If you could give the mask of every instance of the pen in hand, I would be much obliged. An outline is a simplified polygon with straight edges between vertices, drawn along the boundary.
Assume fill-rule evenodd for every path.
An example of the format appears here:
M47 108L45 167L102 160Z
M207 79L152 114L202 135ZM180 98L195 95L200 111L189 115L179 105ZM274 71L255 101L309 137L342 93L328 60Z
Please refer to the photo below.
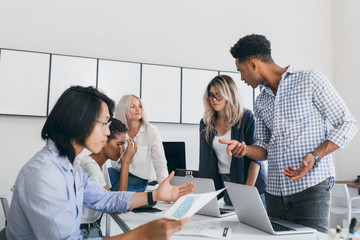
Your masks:
M357 220L356 218L352 218L349 226L349 233L351 234L355 233L356 230L355 229L357 225Z
M136 139L137 135L133 137L130 141L132 143L134 143L135 139Z
M131 139L129 138L127 139L125 144L124 145L124 150L121 155L117 161L119 163L125 154L128 155L129 155L130 159L132 159L134 155L137 151L137 145L135 140L136 136L135 137Z
M118 164L125 153L126 149L125 149L117 161Z

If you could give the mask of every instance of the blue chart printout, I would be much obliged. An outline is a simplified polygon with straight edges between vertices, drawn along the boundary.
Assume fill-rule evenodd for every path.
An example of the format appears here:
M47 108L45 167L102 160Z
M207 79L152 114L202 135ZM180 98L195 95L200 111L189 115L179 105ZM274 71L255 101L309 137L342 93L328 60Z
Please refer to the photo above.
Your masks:
M217 191L199 194L189 194L185 196L180 197L174 204L165 214L164 217L174 219L182 219L187 217L191 217L193 215L219 194L221 192L226 188L224 188Z
M190 196L186 196L185 200L181 203L181 204L175 211L172 216L177 219L181 219L188 211L191 208L192 204L193 200L194 202L194 197Z

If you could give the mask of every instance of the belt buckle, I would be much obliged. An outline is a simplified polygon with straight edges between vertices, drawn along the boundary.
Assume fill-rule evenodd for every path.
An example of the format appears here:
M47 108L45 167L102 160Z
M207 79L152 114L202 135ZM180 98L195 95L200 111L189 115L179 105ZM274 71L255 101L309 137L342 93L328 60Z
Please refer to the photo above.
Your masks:
M87 229L90 230L93 228L94 224L95 223L88 223L87 225Z
M95 223L96 222L91 222L93 223L84 223L80 225L84 227L83 229L91 230L91 228L96 226Z

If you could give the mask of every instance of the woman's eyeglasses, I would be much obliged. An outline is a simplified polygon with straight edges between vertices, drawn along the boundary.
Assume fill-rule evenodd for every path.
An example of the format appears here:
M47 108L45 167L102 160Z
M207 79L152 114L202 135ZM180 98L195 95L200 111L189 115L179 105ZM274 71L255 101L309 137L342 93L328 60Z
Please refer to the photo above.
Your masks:
M210 92L209 94L208 92L208 100L211 101L215 98L219 101L221 101L223 99L223 95L220 93L218 93L214 94Z

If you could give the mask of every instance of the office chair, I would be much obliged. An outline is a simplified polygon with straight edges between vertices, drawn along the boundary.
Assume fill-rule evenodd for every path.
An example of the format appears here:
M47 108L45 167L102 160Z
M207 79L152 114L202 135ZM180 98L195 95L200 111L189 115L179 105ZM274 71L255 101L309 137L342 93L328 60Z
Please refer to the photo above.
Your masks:
M177 169L186 169L186 163L185 146L185 142L163 142L163 145L167 162L167 166L169 174Z
M347 185L345 184L335 183L333 188L331 192L332 196L331 202L330 213L338 215L343 215L347 216L345 218L348 223L350 223L350 220L353 214L360 214L360 208L358 207L354 207L353 204L354 201L359 201L360 204L360 197L350 197L349 191Z
M9 212L9 207L8 202L6 198L0 197L0 199L2 206L5 218L5 226L0 232L0 240L4 240L8 239L6 237L6 230L7 220Z

